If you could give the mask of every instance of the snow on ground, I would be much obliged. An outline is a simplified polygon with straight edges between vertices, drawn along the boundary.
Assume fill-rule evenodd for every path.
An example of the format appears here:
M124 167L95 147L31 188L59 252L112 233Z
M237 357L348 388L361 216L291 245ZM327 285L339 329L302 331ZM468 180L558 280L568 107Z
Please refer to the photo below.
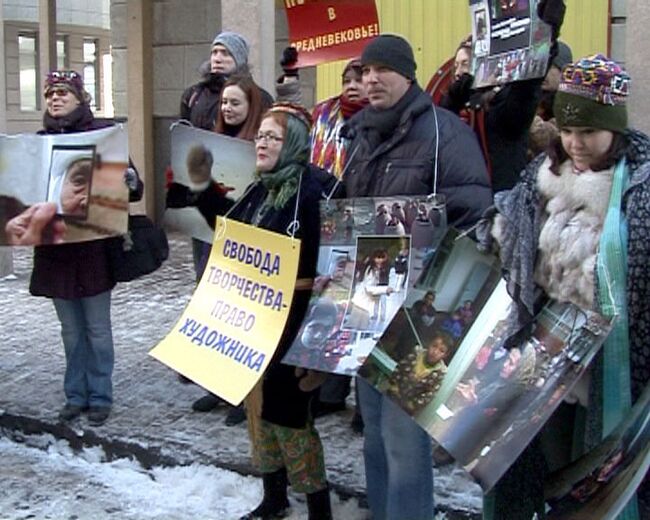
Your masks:
M38 436L20 444L0 437L0 456L2 460L0 499L0 518L9 520L28 519L109 519L132 520L236 519L256 506L262 497L261 480L208 466L197 464L181 467L144 469L136 462L126 459L104 462L104 454L100 448L86 449L75 455L66 442L47 436ZM341 501L332 493L334 519L361 520L367 518L367 510L359 508L356 500ZM303 496L291 496L293 512L289 518L294 520L306 518L307 514Z

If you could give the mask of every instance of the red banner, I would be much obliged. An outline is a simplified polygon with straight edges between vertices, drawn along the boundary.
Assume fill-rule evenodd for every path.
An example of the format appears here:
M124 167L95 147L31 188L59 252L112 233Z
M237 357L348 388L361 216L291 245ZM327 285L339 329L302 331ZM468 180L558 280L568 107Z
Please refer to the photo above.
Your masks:
M302 67L359 56L367 42L379 34L378 16L374 0L284 0L288 21L290 45L297 49L299 58L298 66Z

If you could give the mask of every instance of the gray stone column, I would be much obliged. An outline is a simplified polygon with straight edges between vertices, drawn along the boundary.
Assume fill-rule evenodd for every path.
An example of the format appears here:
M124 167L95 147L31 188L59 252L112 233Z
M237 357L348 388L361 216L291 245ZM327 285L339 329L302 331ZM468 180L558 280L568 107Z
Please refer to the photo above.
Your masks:
M650 2L646 0L627 0L626 41L626 67L632 79L631 96L628 107L628 111L631 126L650 134L650 97L648 93L648 86L650 82L650 67L648 61L650 57L650 32L648 28L650 24Z
M13 273L13 256L11 247L0 247L0 279ZM0 54L3 58L0 61L0 76L4 85L6 74L5 62L4 27L3 2L0 2ZM6 88L0 89L0 133L6 133Z
M3 56L0 60L0 77L2 80L4 88L0 88L0 133L6 133L7 129L7 118L6 107L7 103L6 86L5 47L4 21L3 6L3 2L0 2L0 56Z
M249 61L255 82L274 96L275 56L275 3L270 0L221 0L222 30L234 31L243 35L249 43L250 47Z
M126 58L128 122L130 155L144 182L145 190L142 202L138 204L138 210L145 210L148 215L154 215L155 209L154 181L153 110L153 52L152 48L153 20L153 0L129 0L126 7L127 23L127 46L128 52Z
M56 43L56 0L39 0L39 32L38 36L39 52L40 68L39 72L40 88L39 92L43 92L45 76L49 71L55 69L57 64Z
M8 247L0 246L0 280L8 276L13 274L13 251L12 247Z

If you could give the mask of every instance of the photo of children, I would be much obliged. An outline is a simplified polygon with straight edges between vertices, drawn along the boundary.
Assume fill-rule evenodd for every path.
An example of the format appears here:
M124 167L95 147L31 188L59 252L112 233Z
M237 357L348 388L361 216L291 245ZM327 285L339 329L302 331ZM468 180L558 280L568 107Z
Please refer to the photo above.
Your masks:
M475 310L483 307L500 278L498 262L495 257L480 252L473 241L466 237L460 238L457 231L451 229L444 237L427 268L408 295L401 310L385 332L358 373L381 391L388 395L425 428L432 411L432 404L436 399L465 334L472 325L476 315Z

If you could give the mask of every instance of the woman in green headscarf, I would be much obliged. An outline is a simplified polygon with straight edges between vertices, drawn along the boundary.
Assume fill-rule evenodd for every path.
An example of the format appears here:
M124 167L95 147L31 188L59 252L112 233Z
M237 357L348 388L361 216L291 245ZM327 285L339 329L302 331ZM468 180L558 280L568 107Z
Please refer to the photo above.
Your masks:
M297 281L289 316L276 352L257 389L247 399L246 404L254 456L263 477L264 499L256 508L242 519L281 518L287 515L288 508L287 487L289 480L294 491L306 493L310 520L332 518L321 442L309 412L309 403L324 375L279 363L296 336L306 311L316 267L320 234L319 203L324 187L318 179L323 173L308 165L311 118L303 108L296 105L277 103L265 113L255 138L257 179L227 213L228 218L251 224L284 235L293 235L301 240L301 247ZM211 194L210 200L199 197L197 207L212 226L220 206L233 204L225 197L216 198ZM261 405L258 399L261 385Z

